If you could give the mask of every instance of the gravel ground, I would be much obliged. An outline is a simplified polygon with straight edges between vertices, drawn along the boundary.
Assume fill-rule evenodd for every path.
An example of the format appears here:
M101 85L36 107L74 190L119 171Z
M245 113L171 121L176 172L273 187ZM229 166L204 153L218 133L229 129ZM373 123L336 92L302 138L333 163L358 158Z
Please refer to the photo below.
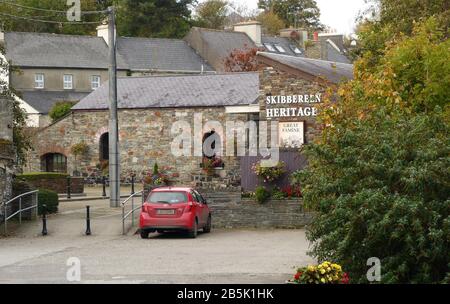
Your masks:
M51 216L48 221L49 236L44 237L40 236L40 223L28 223L22 226L11 237L0 239L0 283L67 283L66 274L69 268L66 264L68 259L72 257L79 258L81 265L81 283L277 283L281 283L290 278L296 266L301 266L314 262L306 253L308 246L303 230L214 230L209 234L200 234L197 239L189 239L180 234L154 235L146 241L131 233L121 236L121 209L112 209L108 207L108 201L95 201L90 204L92 209L92 236L84 236L84 206L86 202L80 203L72 202L62 204L58 215Z

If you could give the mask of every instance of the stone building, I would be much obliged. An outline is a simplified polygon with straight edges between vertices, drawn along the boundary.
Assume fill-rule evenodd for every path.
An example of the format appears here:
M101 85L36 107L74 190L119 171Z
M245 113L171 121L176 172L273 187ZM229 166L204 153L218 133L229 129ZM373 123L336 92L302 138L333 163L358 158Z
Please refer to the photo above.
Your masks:
M327 88L352 77L352 65L270 53L261 51L257 56L260 66L259 72L246 73L164 76L128 77L119 78L118 85L120 154L122 180L127 179L132 173L142 177L152 170L154 164L158 163L174 184L207 187L241 187L248 191L254 189L259 181L250 168L254 163L261 159L263 155L237 155L237 146L227 138L227 122L246 122L265 123L269 126L267 142L273 141L280 152L278 157L286 163L289 172L303 168L307 161L299 152L300 147L313 141L322 128L316 122L318 107ZM102 175L108 158L108 84L103 85L73 107L71 115L39 131L34 138L35 149L30 155L26 171L61 171L86 177ZM205 176L203 168L205 157L202 145L213 134L220 144L216 156L222 159L223 165L216 169L215 177ZM71 147L83 141L88 147L87 155L76 157L71 153ZM287 174L281 183L287 184L289 178ZM275 122L276 130L271 127L268 122ZM182 156L174 154L174 150L183 152ZM260 143L262 139L260 132L257 136ZM227 150L231 145L233 152ZM245 149L249 148L248 140Z
M244 73L220 75L131 77L118 79L119 125L119 144L122 179L126 179L130 174L145 175L152 170L155 163L165 172L174 183L188 185L202 181L202 163L204 159L203 151L195 153L194 146L201 144L212 133L219 137L224 147L225 132L218 124L225 126L227 121L244 121L248 119L245 109L256 105L256 112L258 111L259 77L258 73ZM72 174L79 172L85 177L102 175L101 164L109 160L108 149L108 86L105 85L84 99L74 107L71 115L41 130L34 139L35 149L28 162L27 171L63 171ZM211 177L208 181L229 185L237 185L239 181L239 164L236 157L228 157L224 155L220 157L224 164L219 173L220 180L213 181ZM76 160L71 151L71 147L81 142L86 143L89 148L87 154ZM173 147L175 138L184 135L181 145L188 150L183 156L174 156L172 151L181 147ZM192 133L179 133L187 130Z

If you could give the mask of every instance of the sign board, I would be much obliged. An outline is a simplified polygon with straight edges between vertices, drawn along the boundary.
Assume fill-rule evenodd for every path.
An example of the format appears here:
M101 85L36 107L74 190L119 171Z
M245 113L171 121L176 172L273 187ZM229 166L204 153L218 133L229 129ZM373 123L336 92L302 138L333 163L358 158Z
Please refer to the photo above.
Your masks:
M302 121L300 122L279 122L278 130L279 134L279 148L300 148L304 143L304 122Z

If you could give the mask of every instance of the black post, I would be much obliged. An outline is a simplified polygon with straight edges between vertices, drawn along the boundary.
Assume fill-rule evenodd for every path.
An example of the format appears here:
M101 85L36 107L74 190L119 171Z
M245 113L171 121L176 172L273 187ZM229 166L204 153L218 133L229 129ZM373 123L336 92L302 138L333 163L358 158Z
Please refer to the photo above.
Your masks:
M132 196L135 192L135 177L134 173L131 177L131 194Z
M47 207L44 203L44 205L42 205L42 220L43 222L42 235L45 236L49 233L47 233L46 216L47 211Z
M70 176L71 175L67 176L67 199L71 199L71 178Z
M86 207L86 222L87 226L86 231L86 235L91 235L90 220L90 207L88 204Z
M104 197L108 196L106 194L106 178L104 175L102 178L103 192L102 196Z

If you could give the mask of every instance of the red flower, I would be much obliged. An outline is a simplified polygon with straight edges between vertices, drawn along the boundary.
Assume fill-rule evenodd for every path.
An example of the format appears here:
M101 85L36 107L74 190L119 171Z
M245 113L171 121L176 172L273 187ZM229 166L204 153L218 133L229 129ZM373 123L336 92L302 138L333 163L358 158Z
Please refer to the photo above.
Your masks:
M349 284L349 281L350 279L347 273L344 273L342 278L341 281L342 284Z
M299 273L295 274L294 278L295 280L299 280L302 274L301 272L297 272Z

